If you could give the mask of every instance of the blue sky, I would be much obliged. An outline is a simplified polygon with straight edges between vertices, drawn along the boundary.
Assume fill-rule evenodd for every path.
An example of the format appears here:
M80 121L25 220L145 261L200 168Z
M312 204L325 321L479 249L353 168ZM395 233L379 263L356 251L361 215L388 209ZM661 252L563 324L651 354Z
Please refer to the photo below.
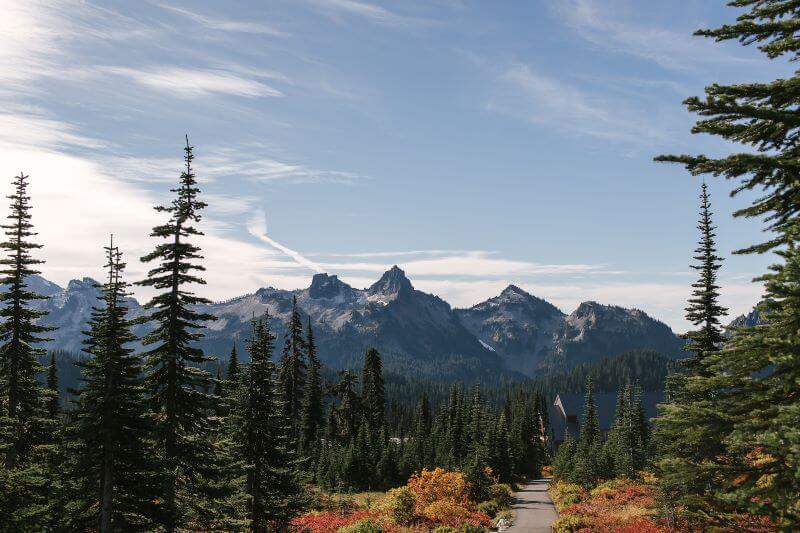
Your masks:
M153 245L147 230L161 219L150 207L165 200L180 171L183 134L189 133L209 207L204 225L209 284L201 292L218 300L269 285L288 288L306 287L314 270L335 273L357 287L367 286L392 263L404 267L416 286L460 306L475 304L513 282L570 312L583 299L641 308L681 331L687 329L682 312L693 275L687 267L697 236L695 228L699 182L677 167L651 162L663 152L723 154L732 149L718 140L690 135L693 120L680 103L710 83L762 80L793 75L787 62L766 60L755 50L693 37L691 31L732 20L736 11L715 0L649 1L619 0L378 2L374 0L301 0L261 2L2 2L4 46L0 51L0 171L8 178L22 170L30 174L46 277L58 282L100 273L102 247L111 231L128 255L130 278L142 277L145 268L135 260ZM748 198L728 198L733 183L710 181L723 255L763 238L759 221L732 220L732 210L747 204ZM727 259L722 274L724 301L736 314L748 310L761 293L749 280L764 270L771 257L737 257Z

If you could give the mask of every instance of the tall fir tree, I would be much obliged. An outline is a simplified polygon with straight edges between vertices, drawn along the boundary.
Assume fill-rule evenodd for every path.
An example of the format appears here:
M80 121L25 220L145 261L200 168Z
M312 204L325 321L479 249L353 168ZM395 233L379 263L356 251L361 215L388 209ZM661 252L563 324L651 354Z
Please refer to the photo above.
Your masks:
M141 376L142 367L140 358L129 345L137 338L132 334L126 301L128 284L121 278L125 267L120 252L112 241L106 248L108 278L100 288L99 305L93 308L84 350L88 358L80 364L82 370L81 385L74 407L69 413L68 448L73 462L70 466L72 500L68 506L71 525L77 530L96 529L100 532L142 530L152 527L158 508L154 502L155 472L148 447L149 424Z
M239 372L239 365L236 344L234 343L232 347L227 368L226 375L227 387L231 390L236 389Z
M686 388L691 393L714 392L703 406L707 415L700 428L690 428L692 444L705 434L721 453L701 465L699 490L704 518L723 524L729 512L745 510L779 520L780 526L791 530L800 527L797 495L800 491L800 455L790 452L800 447L800 392L800 358L797 351L800 302L794 295L799 281L795 258L800 220L800 185L797 179L797 106L800 101L800 87L795 76L767 82L740 83L733 85L714 84L706 88L705 98L693 97L684 101L689 110L701 116L692 130L742 144L746 150L717 158L702 155L662 156L657 160L683 163L692 174L710 174L740 181L734 192L761 190L750 206L738 210L734 215L765 220L771 238L739 252L746 253L776 251L779 262L760 280L765 282L766 298L761 308L767 325L740 329L728 346L710 357L710 371L715 374L714 383L703 383L699 377L689 378ZM745 46L754 45L770 59L784 58L795 62L800 56L800 5L794 0L734 0L728 4L742 10L734 23L696 33L719 41L736 40ZM680 479L696 480L698 476L689 470ZM678 409L673 401L664 416Z
M308 362L301 411L301 447L308 452L316 443L324 423L323 416L323 394L320 371L321 365L317 354L314 336L310 318L307 324L306 347Z
M715 238L715 228L713 224L710 199L707 185L704 181L701 187L700 217L697 228L700 232L700 241L696 249L694 259L697 263L689 266L699 272L699 279L692 285L693 289L686 312L686 318L696 329L686 334L688 341L684 348L690 352L690 357L682 361L692 374L708 376L709 372L705 367L704 358L720 348L725 338L720 319L727 314L727 309L719 304L720 288L717 284L718 271L721 267L722 259L717 253Z
M18 463L27 461L34 446L43 441L46 424L42 421L46 414L43 403L46 396L35 376L44 369L37 359L46 352L35 345L47 340L39 335L53 329L40 325L37 321L47 313L35 309L31 303L45 297L30 290L27 283L30 276L41 273L34 268L44 262L34 258L32 252L43 246L29 240L36 235L31 220L30 197L27 192L28 176L21 173L13 181L14 193L6 197L11 201L8 218L10 222L1 226L7 238L0 246L7 254L1 259L0 284L5 288L0 294L0 320L0 402L0 435L5 442L1 443L6 469L14 468Z
M304 488L300 485L298 462L295 457L295 447L289 424L283 413L281 394L276 381L276 371L271 359L275 338L269 328L269 313L263 317L253 321L252 337L248 344L251 360L245 367L241 380L241 384L236 393L233 414L233 425L239 454L243 459L245 475L245 491L247 495L247 525L251 531L280 531L287 527L289 520L305 506Z
M572 474L575 482L588 486L594 483L600 476L599 463L602 450L602 437L600 431L598 413L594 398L593 384L590 377L586 384L585 403L582 423L580 430L574 467Z
M511 482L513 474L513 465L511 459L511 453L508 430L508 426L505 414L502 413L497 423L496 434L494 445L495 472L501 482Z
M307 366L305 341L303 337L303 327L296 296L294 296L290 318L285 336L280 371L280 380L284 398L286 416L296 425L300 420L300 413L303 395L303 387Z
M363 412L373 431L380 431L384 424L385 410L385 388L382 370L382 363L380 355L377 349L373 348L368 348L365 353L362 374L362 392Z
M338 383L332 387L331 391L339 401L338 406L332 409L336 420L335 426L338 428L339 435L346 441L348 441L356 436L358 428L358 423L361 417L361 402L356 390L357 376L350 371L344 370L339 372L340 379Z
M577 453L577 443L569 431L565 429L565 434L562 442L556 451L553 463L553 473L556 478L562 480L572 480L574 477L573 472L575 465L575 460Z
M47 416L50 420L57 421L60 415L60 401L58 375L56 360L56 352L51 352L50 362L47 368L47 375L46 386L49 394L47 398Z
M146 385L155 424L152 436L165 476L157 496L163 501L164 513L163 528L173 532L189 515L201 516L208 498L206 481L216 476L213 447L210 441L213 421L207 414L215 409L215 397L208 393L212 383L211 375L200 367L210 360L195 344L202 336L203 322L213 320L213 316L197 311L197 305L211 302L189 290L186 286L206 284L200 275L205 269L199 262L202 258L199 247L188 241L204 234L194 226L201 221L201 210L207 205L198 198L200 192L192 167L193 154L187 138L185 150L185 169L181 174L178 187L171 190L177 196L168 207L158 206L156 210L169 216L168 222L153 228L151 236L163 241L141 260L146 263L158 263L139 284L159 292L144 306L150 312L142 318L142 322L150 323L154 329L141 340L148 349L145 353L147 368Z
M725 456L724 436L730 429L726 414L713 407L718 386L716 360L725 338L720 319L726 314L726 309L719 304L719 287L716 279L723 259L717 254L711 204L707 186L704 182L701 188L698 227L700 238L693 259L697 262L690 266L699 273L686 309L686 318L696 329L686 334L689 357L681 361L685 368L681 375L670 379L671 391L676 400L662 404L657 426L659 486L665 514L672 521L678 508L686 521L701 523L707 521L709 515L718 504L712 501L717 482L717 473L723 466L719 459ZM634 423L636 413L629 413L630 423ZM626 458L633 462L633 454L627 454ZM632 469L634 463L627 463Z

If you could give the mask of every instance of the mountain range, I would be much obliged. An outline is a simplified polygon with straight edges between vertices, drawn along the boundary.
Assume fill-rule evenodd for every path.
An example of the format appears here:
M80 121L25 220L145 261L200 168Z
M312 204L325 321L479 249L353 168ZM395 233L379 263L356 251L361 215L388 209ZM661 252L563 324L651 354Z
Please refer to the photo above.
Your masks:
M466 309L454 309L439 297L415 289L403 271L395 265L367 289L356 289L331 274L315 274L308 288L296 290L261 288L254 293L202 306L201 310L218 318L206 324L205 336L200 345L209 354L226 360L234 343L240 354L245 354L251 319L269 312L273 332L277 335L279 348L295 297L304 322L311 319L321 360L332 369L358 367L366 347L375 346L382 352L386 371L404 374L409 373L441 380L485 378L504 375L531 376L566 370L582 363L597 361L628 351L654 351L670 358L680 358L683 341L663 323L636 309L585 302L568 315L546 301L511 284L497 296ZM97 283L89 278L71 281L63 288L41 277L33 277L29 283L31 288L48 297L35 304L48 313L40 322L57 327L46 347L71 352L80 351L87 322L98 295ZM142 316L146 310L132 297L128 302L131 317ZM139 325L134 330L140 336L147 331L148 325Z

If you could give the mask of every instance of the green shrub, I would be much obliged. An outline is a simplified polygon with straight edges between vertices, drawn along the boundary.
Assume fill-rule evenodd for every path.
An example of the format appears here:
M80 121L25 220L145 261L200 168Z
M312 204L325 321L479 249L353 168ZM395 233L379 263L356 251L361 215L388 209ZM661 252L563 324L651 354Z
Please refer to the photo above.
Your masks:
M579 531L579 530L592 527L592 523L591 518L585 516L575 515L562 515L556 520L552 526L554 533L570 533Z
M480 526L469 524L463 524L458 528L457 533L484 533L488 530L485 528Z
M363 519L346 526L344 526L338 529L338 533L382 533L382 528L378 523L371 519Z
M458 533L458 532L455 528L448 526L440 526L433 530L433 533Z
M505 509L510 507L514 500L512 488L509 484L499 483L491 486L490 491L491 498L495 501L500 509Z
M481 502L477 505L477 511L484 514L488 515L490 518L495 516L499 509L497 502L493 500Z
M579 485L563 482L559 482L552 485L550 491L552 497L558 508L565 506L580 503L584 498L586 493Z
M390 490L387 494L386 498L379 504L379 508L386 511L394 522L399 525L409 525L414 519L414 508L416 497L414 493L407 487L401 487Z

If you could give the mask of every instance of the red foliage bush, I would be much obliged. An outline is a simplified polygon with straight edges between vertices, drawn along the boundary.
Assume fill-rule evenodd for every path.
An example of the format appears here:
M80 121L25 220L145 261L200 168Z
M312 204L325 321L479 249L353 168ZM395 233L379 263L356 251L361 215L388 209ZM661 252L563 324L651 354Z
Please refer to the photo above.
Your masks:
M667 527L658 524L647 518L636 518L626 522L621 525L614 526L610 531L621 533L666 533L670 531Z
M380 522L384 532L391 533L397 531L397 527L387 521L380 514L370 510L360 510L346 515L330 512L310 513L293 519L290 524L299 532L306 533L336 533L341 527L350 525L360 520L370 518Z

